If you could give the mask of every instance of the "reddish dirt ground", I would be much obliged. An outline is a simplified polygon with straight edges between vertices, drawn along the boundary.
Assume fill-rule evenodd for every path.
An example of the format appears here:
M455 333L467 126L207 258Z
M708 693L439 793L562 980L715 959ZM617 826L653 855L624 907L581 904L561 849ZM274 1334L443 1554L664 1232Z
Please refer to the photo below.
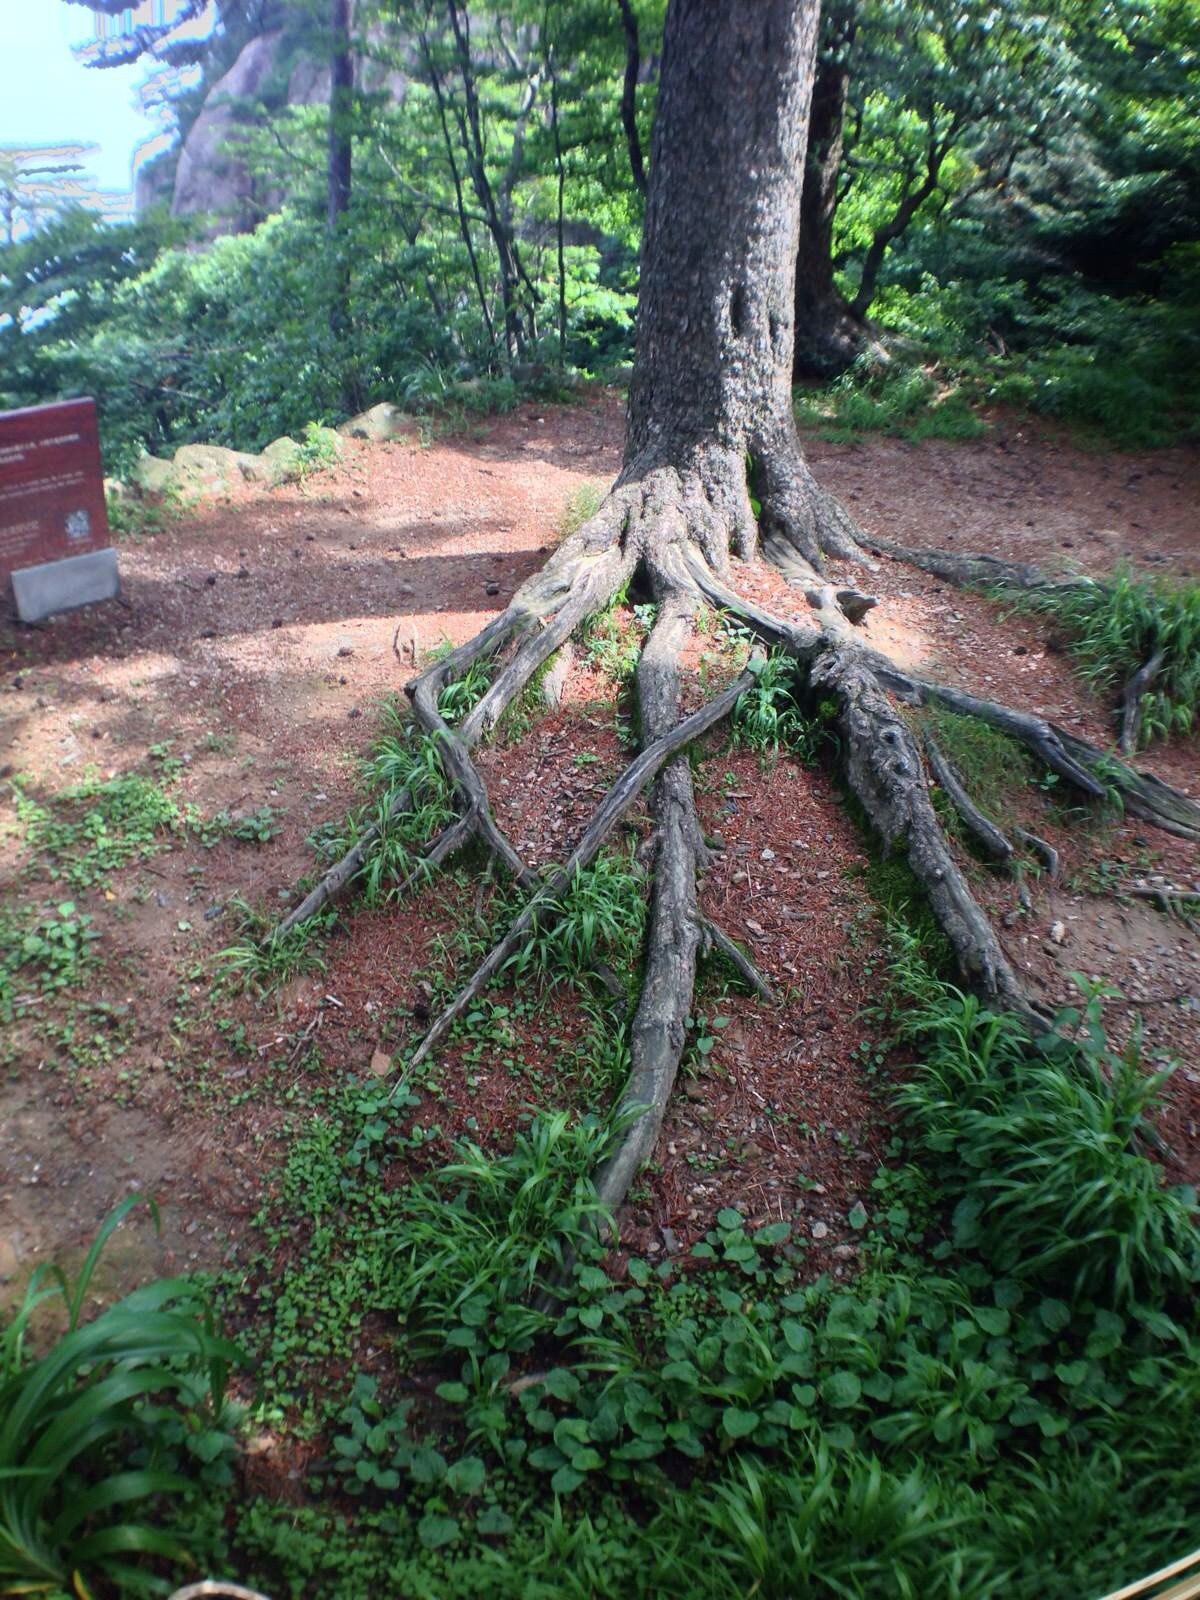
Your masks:
M214 992L210 958L236 935L233 895L277 911L314 861L306 836L359 799L356 765L377 730L376 705L408 675L396 660L475 633L545 556L574 492L609 481L620 459L621 399L599 392L571 407L530 406L430 446L349 444L340 466L300 484L201 504L160 534L120 545L123 598L28 630L0 622L0 885L10 910L68 898L26 848L13 777L33 796L51 796L85 775L154 770L151 746L180 763L173 793L204 816L271 805L279 832L264 846L173 835L156 854L70 896L94 921L100 958L76 993L24 996L0 1058L0 1302L47 1256L75 1259L113 1203L135 1187L159 1197L164 1229L123 1228L97 1292L159 1272L219 1262L245 1232L272 1163L317 1086L369 1070L373 1055L411 1035L435 941L461 910L463 889L436 882L398 911L346 910L325 970L260 1001ZM696 1004L717 1045L688 1058L653 1165L628 1207L625 1242L651 1254L685 1248L723 1204L740 1203L752 1218L795 1218L819 1265L852 1271L851 1208L864 1200L886 1135L885 1106L864 1066L878 1033L868 1014L881 985L882 933L862 880L865 846L830 779L791 760L768 766L714 736L697 778L704 825L725 844L703 886L704 909L754 951L787 1002L778 1009L707 985ZM969 444L810 441L810 460L871 533L1104 571L1122 556L1153 572L1195 573L1200 454L1096 455L999 419L987 439ZM1174 1176L1200 1167L1200 937L1150 904L1105 892L1121 880L1200 881L1196 851L1132 822L1099 829L1053 819L1033 794L1029 814L1064 857L1059 883L1034 882L1024 908L1014 883L969 866L1014 961L1049 1004L1073 996L1072 972L1105 977L1123 993L1107 1009L1118 1032L1140 1017L1150 1052L1179 1059L1163 1120ZM871 580L882 601L865 630L877 646L958 684L1038 710L1102 743L1111 735L1106 709L1088 695L1037 619L1000 619L995 606L886 559ZM607 681L577 654L560 707L480 759L500 820L533 865L563 857L623 757ZM547 1081L556 1038L581 1037L578 1008L556 997L520 1072L447 1054L440 1067L443 1129L502 1133ZM1194 741L1141 757L1146 767L1192 793L1200 792ZM740 573L744 587L793 615L799 598L768 571Z

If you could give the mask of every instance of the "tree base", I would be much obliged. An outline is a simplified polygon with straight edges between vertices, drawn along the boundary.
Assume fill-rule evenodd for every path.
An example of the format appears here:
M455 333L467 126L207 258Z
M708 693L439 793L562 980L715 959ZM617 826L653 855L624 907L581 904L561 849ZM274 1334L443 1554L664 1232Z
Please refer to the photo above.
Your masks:
M645 788L652 784L652 888L645 968L631 1031L631 1072L618 1109L619 1140L595 1178L601 1198L615 1208L654 1146L683 1052L701 942L735 945L699 916L697 882L709 859L697 816L686 747L725 719L755 679L749 670L691 714L681 718L680 662L702 602L740 622L764 644L789 654L814 692L837 705L840 758L847 782L885 843L904 853L951 945L964 980L989 1000L1024 1017L1032 1029L1044 1026L960 868L929 796L928 762L968 826L1002 863L1013 847L977 810L934 746L922 748L897 706L936 703L1002 728L1083 794L1095 800L1120 787L1128 810L1159 827L1200 839L1200 806L1027 712L978 699L903 671L865 643L854 627L874 600L824 581L822 558L867 560L854 522L812 479L791 436L762 440L752 465L763 553L806 593L808 617L796 624L767 613L730 586L731 554L753 555L756 535L743 459L733 451L704 448L682 463L631 462L596 515L575 532L482 632L406 685L420 726L436 737L457 797L459 818L430 844L424 864L437 866L466 841L476 838L528 894L522 911L416 1045L411 1065L430 1055L473 999L492 982L533 927L553 920L561 897ZM603 798L570 858L543 881L530 872L496 823L471 752L551 655L635 576L644 581L658 609L636 673L642 748ZM456 730L438 712L438 694L475 660L509 652L492 683ZM365 837L281 924L293 927L346 887L362 865Z

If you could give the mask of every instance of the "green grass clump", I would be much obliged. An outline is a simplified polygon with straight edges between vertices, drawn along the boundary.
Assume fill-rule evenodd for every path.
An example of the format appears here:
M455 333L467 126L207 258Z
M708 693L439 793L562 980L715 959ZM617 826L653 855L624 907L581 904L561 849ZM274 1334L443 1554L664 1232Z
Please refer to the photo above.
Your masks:
M452 726L456 725L474 706L489 685L492 665L486 658L477 658L469 663L465 671L444 686L438 695L438 710L445 721ZM407 724L406 714L400 701L394 697L384 703L383 714L384 722L393 735L404 731ZM428 652L429 663L440 661L453 652L454 647L449 640L444 640Z
M1089 1298L1120 1310L1186 1295L1200 1277L1200 1238L1195 1194L1189 1190L1162 1186L1160 1170L1135 1144L1167 1073L1147 1073L1136 1034L1120 1052L1109 1047L1101 1025L1099 998L1090 995L1083 1012L1062 1012L1054 1032L1031 1044L1015 1017L987 1013L974 998L943 991L934 1009L910 1012L905 1032L923 1046L922 1068L899 1092L899 1103L911 1120L915 1149L937 1165L940 1192L951 1209L955 1244L976 1252L996 1275L1077 1301Z
M455 818L453 787L445 772L436 737L425 733L405 719L397 703L388 702L383 709L383 729L362 765L362 781L371 798L350 812L340 824L326 825L311 839L324 859L337 860L358 843L372 826L375 832L365 843L364 858L355 881L364 902L372 907L386 903L417 867L424 848ZM467 708L462 700L442 707L448 722ZM404 809L396 809L399 798L407 793Z
M115 492L110 490L106 496L107 517L110 530L115 539L127 538L136 541L163 533L182 519L186 509L180 489L172 489L160 495L149 497L128 489L122 488Z
M654 619L655 608L649 604L628 607L623 589L607 607L587 619L580 633L580 641L587 664L602 672L620 689L630 684L636 672L645 638Z
M86 1596L99 1580L124 1596L163 1593L161 1578L138 1558L189 1562L187 1544L172 1523L173 1504L202 1488L225 1493L232 1481L224 1393L228 1369L241 1359L238 1349L215 1334L206 1301L187 1279L160 1281L139 1289L84 1325L81 1314L98 1258L114 1228L138 1201L123 1202L104 1223L74 1283L55 1268L38 1268L13 1319L0 1330L0 1590L7 1595ZM33 1314L48 1301L61 1303L67 1330L39 1359L29 1356L25 1341Z
M1013 603L1053 618L1067 632L1071 649L1092 689L1107 696L1118 693L1139 668L1161 651L1164 658L1151 685L1141 697L1141 744L1192 733L1200 700L1200 583L1171 583L1138 578L1125 566L1103 584L1069 584L1046 590L1024 591Z
M587 482L578 486L569 497L560 520L560 533L564 537L574 532L597 513L606 498L607 490L603 484L596 482Z
M318 943L330 931L332 916L327 912L319 913L285 930L242 901L236 904L243 916L244 936L218 952L215 958L216 969L220 976L236 988L249 988L263 995L300 975L325 971L327 965Z
M754 675L754 683L739 696L734 706L733 725L737 738L763 756L774 756L785 748L805 761L812 762L829 734L829 725L836 710L832 702L822 703L815 716L808 714L797 695L798 681L794 661L781 651L774 651L764 659L752 657L746 668Z
M550 915L540 921L506 965L503 971L516 980L535 974L544 983L586 985L594 977L597 964L604 960L617 971L635 977L640 965L646 914L644 874L638 868L630 852L602 851L588 868L577 868L572 882L560 900L547 906Z
M403 1079L398 1087L373 1082L334 1092L295 1137L273 1199L257 1220L267 1249L258 1297L265 1313L260 1354L270 1396L298 1403L308 1429L326 1419L339 1397L322 1394L312 1378L333 1362L343 1372L366 1316L384 1311L404 1326L398 1357L405 1366L424 1354L468 1362L477 1372L489 1349L523 1349L555 1320L533 1305L538 1287L550 1287L562 1263L600 1214L588 1175L606 1146L606 1131L594 1118L574 1119L562 1112L533 1117L504 1154L486 1154L468 1138L454 1143L448 1160L405 1185L394 1182L398 1163L423 1163L426 1148L444 1148L440 1126L417 1114L422 1097ZM280 1246L287 1249L287 1270L281 1274L268 1266ZM297 1235L306 1241L298 1253L290 1248Z
M1026 751L1017 742L978 718L960 715L931 705L922 712L922 721L942 752L956 769L969 790L972 798L986 814L994 818L1006 816L1015 800L1034 779L1035 774Z
M297 475L302 479L335 466L340 459L342 451L341 439L334 429L311 421L304 425L302 440L297 444L291 464Z
M552 1325L553 1318L534 1303L540 1290L552 1289L570 1254L589 1241L605 1214L589 1179L608 1144L608 1129L595 1118L576 1121L563 1111L539 1116L504 1155L490 1156L469 1139L457 1143L454 1160L404 1192L394 1236L398 1252L392 1289L412 1353L483 1359L492 1350L521 1351Z
M48 871L78 890L103 883L111 874L134 860L149 858L168 846L170 835L179 833L186 823L183 809L160 782L133 772L105 780L93 777L64 790L45 803L33 799L15 783L17 817L23 826L27 846L40 858Z

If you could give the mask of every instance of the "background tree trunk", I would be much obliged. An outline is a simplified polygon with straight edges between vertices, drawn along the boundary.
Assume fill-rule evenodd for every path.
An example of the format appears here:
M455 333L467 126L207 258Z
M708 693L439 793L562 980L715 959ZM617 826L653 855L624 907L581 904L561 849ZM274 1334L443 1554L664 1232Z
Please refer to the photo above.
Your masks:
M331 232L336 231L340 219L349 208L352 183L351 117L353 98L354 65L350 47L350 0L331 0L330 17L331 43L331 74L328 153L327 220Z
M847 369L860 349L866 333L864 321L856 315L834 280L833 235L843 143L843 126L850 75L844 54L849 38L817 65L808 133L807 158L802 192L795 284L795 323L794 376L830 378Z
M637 20L629 0L618 0L626 43L626 57L621 106L622 121L625 132L632 176L636 187L643 196L647 192L647 182L642 149L636 115L636 92L640 66L640 44Z
M348 412L357 409L359 387L347 347L349 331L350 265L349 248L344 221L350 205L352 188L352 117L354 93L354 64L350 46L351 0L330 0L330 86L327 182L327 225L330 236L330 274L329 323L341 372L342 404Z

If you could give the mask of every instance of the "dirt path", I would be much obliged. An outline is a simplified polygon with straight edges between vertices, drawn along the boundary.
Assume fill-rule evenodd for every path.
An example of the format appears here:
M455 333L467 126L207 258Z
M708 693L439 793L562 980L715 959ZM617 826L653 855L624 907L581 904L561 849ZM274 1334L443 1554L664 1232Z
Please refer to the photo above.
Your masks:
M603 393L569 409L528 407L433 446L351 444L341 466L304 483L205 506L159 535L120 547L124 599L24 631L0 623L0 884L10 915L36 917L65 900L93 919L101 959L72 990L23 996L0 1058L0 1298L40 1259L79 1251L113 1203L137 1185L163 1202L164 1233L123 1229L109 1284L219 1260L245 1231L275 1153L318 1089L366 1069L378 1044L409 1024L414 980L447 916L436 885L399 913L348 913L327 969L262 1002L214 993L206 961L235 935L234 894L271 910L312 865L309 832L341 817L356 797L355 764L375 732L374 705L406 676L394 658L473 634L542 559L576 490L609 481L621 454L621 402ZM756 1215L800 1213L836 1272L854 1253L844 1216L870 1178L878 1142L860 1015L877 985L881 938L861 876L863 847L835 791L820 775L788 764L768 780L754 758L733 750L700 788L706 824L729 845L704 890L738 938L763 941L791 1003L780 1013L745 1000L728 1003L719 1045L684 1082L630 1223L646 1250L674 1247L705 1227L717 1207L740 1195ZM977 444L812 443L813 464L870 531L1039 560L1067 558L1100 572L1124 551L1153 571L1195 572L1200 456L1181 452L1102 458L1007 428ZM1049 1001L1068 998L1074 970L1106 976L1128 996L1112 1016L1142 1015L1150 1047L1182 1056L1164 1127L1184 1169L1195 1172L1200 1140L1200 939L1152 909L1092 892L1134 872L1200 880L1195 852L1131 824L1100 831L1042 821L1065 857L1060 886L1037 887L1027 915L1008 881L983 883L1014 960ZM869 635L904 658L965 685L1013 698L1103 741L1107 719L1033 621L999 626L993 606L883 561ZM499 810L535 862L562 855L621 754L603 683L578 662L562 709L537 724L524 745L496 746L484 758ZM155 853L73 886L69 850L30 860L29 812L93 771L102 781L137 769L200 820L270 808L268 843L197 837L196 827L161 838ZM508 1122L522 1090L447 1061L446 1129ZM1146 765L1194 794L1198 789L1195 744L1148 756ZM304 1042L324 994L341 1002L324 1010L318 1059ZM755 580L786 611L796 600L765 572Z

